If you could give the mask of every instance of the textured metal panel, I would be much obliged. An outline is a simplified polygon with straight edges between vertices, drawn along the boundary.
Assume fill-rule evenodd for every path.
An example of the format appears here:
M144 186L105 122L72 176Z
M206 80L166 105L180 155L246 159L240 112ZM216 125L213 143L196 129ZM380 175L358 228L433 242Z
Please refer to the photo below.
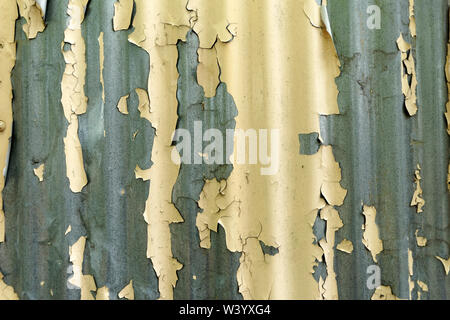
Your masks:
M155 299L159 298L158 277L147 255L147 226L143 216L151 182L135 178L135 167L150 169L156 129L139 114L137 88L147 89L152 59L145 50L127 41L132 30L113 32L114 0L90 0L82 27L82 34L85 41L87 70L85 90L88 101L87 112L79 116L79 136L83 151L85 169L89 182L82 192L76 194L71 191L67 180L63 139L67 126L61 103L61 82L65 65L61 49L68 18L66 11L68 0L47 1L45 30L30 41L22 31L23 19L16 22L17 60L12 74L14 126L10 163L3 197L6 220L6 241L0 244L0 269L6 283L12 286L20 299L80 299L80 291L67 284L72 270L68 250L82 235L87 237L82 273L94 276L97 288L108 287L110 299L117 299L120 291L132 280L136 299ZM366 28L368 0L328 0L328 10L334 42L341 64L341 75L337 78L339 115L320 116L322 145L331 145L342 170L342 185L348 192L343 206L337 208L345 226L336 233L336 244L347 238L352 241L354 248L352 255L336 250L334 263L340 299L370 299L375 291L366 286L367 268L375 263L362 241L364 220L362 204L376 207L378 212L376 221L385 247L378 257L382 282L400 299L419 299L419 287L410 288L408 249L412 251L414 272L410 279L425 282L431 290L420 293L422 299L448 299L450 295L450 280L437 256L449 258L449 205L448 174L450 141L444 116L448 95L445 75L448 35L448 5L446 0L415 0L416 40L409 36L409 0L376 2L381 9L382 27L378 31ZM174 299L242 299L236 275L242 253L228 251L225 232L221 226L211 234L211 249L201 248L195 219L199 210L198 201L206 180L229 178L233 165L182 164L171 198L185 222L170 225L173 256L182 264L174 291ZM235 127L239 109L225 82L220 82L214 97L208 99L197 80L199 38L190 30L185 42L178 41L177 126L194 133L194 121L200 121L204 128L217 128L222 132ZM405 111L401 80L401 58L396 42L401 33L413 46L418 83L418 114L412 118ZM426 202L422 215L410 204L415 189L414 175L418 164L421 168L423 196ZM299 136L299 155L313 155L320 149L319 133ZM104 33L105 62L103 72L105 101L102 100L101 68L99 38L100 32ZM116 107L119 99L129 93L128 115L121 114ZM313 228L318 241L323 236L327 226L318 218ZM313 277L318 281L327 274L325 262L319 262ZM44 182L39 182L32 169L45 162ZM419 247L416 242L416 230L429 240L426 247ZM276 249L261 242L262 250L269 255L276 255ZM69 225L72 231L64 236ZM286 269L295 273L295 267Z

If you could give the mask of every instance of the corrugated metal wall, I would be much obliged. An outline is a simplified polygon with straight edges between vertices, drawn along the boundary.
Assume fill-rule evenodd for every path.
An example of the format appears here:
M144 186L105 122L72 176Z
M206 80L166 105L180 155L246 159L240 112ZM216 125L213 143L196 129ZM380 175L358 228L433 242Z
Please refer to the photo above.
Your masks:
M131 282L135 299L171 298L162 293L162 284L171 276L166 265L159 269L158 254L147 253L152 233L143 217L147 202L152 203L151 179L136 179L136 166L145 170L155 168L157 138L165 135L160 128L174 126L193 132L195 122L201 122L204 129L215 128L222 132L240 126L247 113L264 119L268 128L278 125L285 102L284 94L297 95L282 86L298 86L300 92L309 90L304 100L298 100L292 125L299 141L295 152L306 168L329 145L342 173L340 184L347 192L342 205L336 204L323 194L327 207L334 206L343 223L336 231L329 254L321 239L330 244L329 232L334 227L320 213L324 206L317 209L310 225L306 223L283 239L248 235L259 241L264 262L252 260L254 251L232 249L232 237L221 222L215 232L210 232L210 249L201 246L198 227L199 201L209 181L232 181L236 164L182 164L170 189L173 204L184 220L180 223L168 223L170 234L154 234L159 239L168 235L173 257L181 264L173 294L174 299L311 298L367 299L377 296L375 289L366 285L370 266L380 266L382 288L390 287L394 296L404 299L449 299L450 283L444 266L449 257L449 139L445 117L448 94L445 70L448 38L448 5L446 0L414 0L412 17L410 1L327 0L327 9L333 40L329 37L324 24L320 30L306 8L310 1L262 1L252 5L217 0L207 5L199 1L174 1L172 7L159 1L135 1L132 14L133 27L114 32L115 0L89 0L80 32L85 44L85 95L88 99L86 112L78 114L78 134L88 183L78 193L71 190L66 170L65 138L68 126L61 101L63 75L68 65L63 53L75 49L79 42L68 43L64 33L72 18L66 8L84 8L81 0L49 1L45 5L45 29L32 39L22 30L27 20L23 11L15 24L16 62L11 74L14 127L6 182L3 192L3 206L5 214L5 241L0 244L0 298L4 286L10 286L20 299L74 299L106 296L115 300ZM208 24L220 24L239 9L248 14L248 26L237 25L236 39L225 41L218 32L213 49L220 67L214 96L198 82L201 64ZM179 10L196 6L199 24L203 15L212 17L200 28L192 30L184 25L161 32L169 38L175 32L185 33L182 41L164 39L155 48L147 43L153 17L144 15L152 9L168 14L167 23L177 21L175 9ZM314 68L326 54L329 43L334 44L340 63L340 75L336 78L338 113L313 109L320 95L328 96L327 72ZM417 84L417 113L412 116L407 112L402 85L402 55L396 43L400 35L410 44ZM170 113L171 101L156 111L151 106L165 100L165 92L157 92L158 82L164 87L176 87L176 123L151 122L143 116L142 100L135 89L149 91L151 113ZM261 84L256 66L252 64L237 71L238 59L256 59L259 44L253 43L254 50L227 54L227 46L237 39L253 39L266 39L266 65L259 66L271 81ZM242 105L246 98L229 79L238 78L244 72L252 82L249 97L268 96L281 103L268 109ZM363 206L376 208L376 225L384 248L375 257L363 240L370 227L363 213ZM86 238L80 271L87 294L71 281L79 262L71 252L81 236ZM294 258L283 251L286 245L301 246L304 226L312 232L311 245ZM309 103L317 119L318 132L293 125L297 120L310 117L302 106ZM372 29L367 26L368 8L374 4L380 8L381 28ZM303 208L310 208L299 197L285 198L286 208L303 216ZM307 173L294 193L306 194L316 186ZM165 63L158 65L162 61L176 65L177 78L151 78L152 74L166 74ZM420 183L420 197L426 201L422 213L410 203ZM273 201L272 223L275 227L286 213L276 209L278 192ZM286 274L303 274L308 280L276 285L290 278ZM116 108L120 98L128 95L128 115ZM350 240L354 250L350 254L335 247L344 240ZM303 90L305 82L294 80L308 77L311 64L314 85ZM297 47L311 53L312 59L304 62L302 54L296 55ZM284 62L296 60L300 68L285 69ZM268 25L264 34L254 27L260 20ZM44 163L43 182L33 171ZM337 295L331 295L333 288L325 279L335 278ZM307 22L305 29L294 29L296 19ZM321 34L306 41L302 37L317 30ZM315 247L321 252L316 261L310 260ZM277 39L276 30L288 30L288 34ZM418 33L415 37L410 24L413 16ZM241 194L260 193L248 186ZM265 280L275 289L265 291ZM94 287L88 286L89 276L96 282ZM0 6L16 6L14 0ZM227 31L235 21L227 20ZM315 290L309 290L311 283L317 283ZM293 41L292 48L282 41ZM120 1L123 6L134 1ZM291 161L282 157L279 163ZM33 0L18 3L34 4ZM284 265L285 253L289 263Z

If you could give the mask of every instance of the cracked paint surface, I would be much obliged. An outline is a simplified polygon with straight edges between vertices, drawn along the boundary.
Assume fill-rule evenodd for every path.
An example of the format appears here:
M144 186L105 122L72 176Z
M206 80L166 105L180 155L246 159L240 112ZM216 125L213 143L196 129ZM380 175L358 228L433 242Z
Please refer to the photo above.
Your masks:
M114 3L114 6L115 14L113 18L113 25L114 31L125 30L129 29L131 22L133 7L134 0L118 0L118 1Z
M17 4L19 8L20 16L25 18L26 22L22 28L28 39L32 39L36 38L37 34L44 31L45 27L44 18L44 12L42 7L34 0L17 0Z
M317 249L313 246L312 222L319 208L325 208L326 202L322 195L333 205L339 206L347 194L339 184L339 165L334 162L331 147L323 147L314 156L298 155L298 133L319 132L319 114L337 114L335 78L339 73L337 59L331 39L325 30L312 27L307 16L297 14L303 11L305 1L288 1L278 4L271 2L238 4L232 0L227 6L227 20L236 24L238 32L236 37L227 43L217 42L215 46L221 71L221 80L226 83L237 105L236 129L261 128L281 128L280 156L284 160L275 176L261 176L258 165L241 165L235 164L225 188L218 193L215 204L211 204L212 208L203 208L208 213L221 209L218 222L225 230L228 249L234 252L242 252L238 274L239 290L245 299L319 298L319 287L313 278L312 271ZM258 240L279 250L275 256L264 255ZM291 29L302 30L300 38L290 42ZM277 94L256 94L258 88L268 88ZM279 55L280 51L286 56L295 55L297 59L285 61ZM297 194L301 184L306 184L310 187L301 194ZM313 82L315 88L319 87L323 90L321 95L314 95ZM277 47L277 51L265 50L270 40L270 47ZM302 18L291 19L290 14L296 14ZM330 288L329 296L335 298L335 292ZM321 51L315 51L314 43L321 47ZM284 16L285 24L280 23L279 16ZM290 270L295 260L296 272ZM239 51L248 53L237 58ZM211 44L209 36L203 43ZM251 75L247 73L248 69L255 70ZM222 35L226 33L222 22ZM211 5L210 11L218 10ZM300 73L306 74L303 78L299 78ZM296 101L305 101L300 106ZM277 276L276 282L273 276L275 272ZM310 61L301 64L297 61ZM277 215L277 222L272 220Z
M423 208L425 205L425 201L423 198L423 191L421 187L421 183L420 183L422 179L421 174L421 169L420 165L417 165L417 169L415 171L415 181L416 189L414 193L413 197L411 201L411 206L416 206L417 208L417 213L421 213L423 212Z
M61 87L62 96L61 100L63 107L65 116L68 123L67 134L64 139L66 159L67 174L70 184L71 190L76 193L81 191L87 183L87 178L84 166L83 154L81 145L78 134L78 116L86 112L87 106L87 98L84 91L86 69L85 52L85 43L81 33L81 25L84 19L84 11L89 0L69 0L67 12L70 18L67 28L64 33L64 41L61 45L62 50L66 64L66 69L62 78ZM70 44L70 49L66 51L64 48L65 43Z
M353 0L331 5L331 28L315 1L205 1L113 1L91 2L80 35L86 46L86 57L75 54L78 38L71 44L52 46L54 32L63 30L52 25L59 4L51 3L47 28L30 42L19 24L19 52L23 60L15 72L15 144L5 193L7 241L0 246L0 298L4 288L12 298L35 298L132 299L208 298L313 299L363 298L384 299L446 297L448 293L448 234L448 159L431 159L430 154L442 155L447 142L436 133L448 131L436 123L443 121L440 81L429 81L430 65L436 66L436 79L441 79L441 49L431 56L425 49L430 27L440 31L440 26L425 26L424 14L436 8L407 0L393 4L380 0L384 15L394 22L387 30L394 35L411 33L411 47L400 53L394 39L381 30L373 42L362 29L360 47L345 44L358 33L348 31L342 21L357 25L365 24L364 15L354 15ZM178 165L170 162L176 148L172 135L175 128L186 128L199 119L205 128L281 129L279 140L281 164L274 176L260 176L261 165ZM51 92L50 101L40 98L33 90L44 92L32 79L48 84L58 71L47 75L37 67L39 59L53 67L71 65L70 80L77 72L74 58L87 61L85 93L71 82L63 89L76 94L67 118ZM71 147L78 167L70 171L84 171L90 182L77 181L79 192L70 191L64 172L64 158L35 151L23 141L59 141L68 121L66 137L74 137ZM411 90L412 68L417 72L417 118L404 112L405 96L397 83L399 55ZM365 267L375 262L382 268L383 287L365 290ZM65 55L53 61L44 60L49 48ZM413 214L423 206L426 195L428 215ZM18 203L16 194L29 195L30 202ZM130 80L129 67L134 71L144 82ZM69 277L76 283L77 290L65 288ZM74 264L76 273L65 274L68 262ZM401 29L392 17L402 11ZM50 149L64 156L58 144L50 143ZM42 136L34 123L53 134ZM9 93L0 83L1 100ZM95 15L104 11L109 13L98 22ZM19 80L33 68L33 78ZM139 50L146 61L134 62ZM334 45L339 48L341 61L336 60ZM144 77L145 65L150 66L150 77ZM56 185L62 187L59 193L51 194ZM419 175L411 176L419 162ZM41 57L34 48L45 48ZM85 96L85 112L79 113ZM142 48L127 52L135 44ZM70 126L76 116L78 125ZM37 240L29 234L40 234Z
M3 129L0 133L0 223L0 243L5 242L5 215L3 207L3 200L2 193L5 183L9 159L10 147L12 132L13 121L12 106L12 87L10 78L12 70L15 64L16 54L16 45L14 40L15 36L15 23L18 16L16 3L12 0L4 1L0 4L0 79L0 112Z

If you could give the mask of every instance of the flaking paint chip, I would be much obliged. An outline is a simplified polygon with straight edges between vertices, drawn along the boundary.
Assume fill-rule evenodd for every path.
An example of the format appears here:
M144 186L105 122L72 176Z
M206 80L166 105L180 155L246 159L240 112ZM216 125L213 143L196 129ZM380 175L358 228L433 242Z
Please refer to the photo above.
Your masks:
M123 298L127 299L128 300L134 300L134 295L133 280L131 280L127 286L126 286L118 293L118 297L122 299Z
M337 245L337 249L343 252L350 253L352 253L354 249L353 244L350 240L344 239Z
M365 221L364 228L363 237L362 241L365 246L370 252L372 256L375 263L377 263L377 255L383 251L383 245L382 241L379 236L379 232L378 227L376 223L376 215L377 213L375 207L365 206L363 208L363 214L365 217Z
M45 165L43 164L42 164L38 167L33 169L34 173L36 176L37 178L38 176L39 182L45 181L44 180L44 176L43 178Z
M117 108L121 113L126 115L128 114L128 110L127 101L129 97L129 94L120 98L118 104L117 103Z
M441 257L437 256L434 257L439 260L442 264L444 268L446 275L448 275L450 270L450 256L447 260Z

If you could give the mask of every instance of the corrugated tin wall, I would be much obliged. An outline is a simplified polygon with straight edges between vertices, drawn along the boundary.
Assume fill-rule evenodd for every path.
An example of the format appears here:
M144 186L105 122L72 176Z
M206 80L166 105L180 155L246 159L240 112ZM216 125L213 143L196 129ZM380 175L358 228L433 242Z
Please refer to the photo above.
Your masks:
M0 135L2 169L9 162L2 195L4 218L0 215L0 299L360 299L448 299L450 295L449 269L449 128L445 116L448 97L446 70L448 35L448 5L446 0L377 1L359 0L289 0L278 1L202 0L103 0L4 0L0 5L0 88L2 131ZM278 149L279 161L275 174L263 174L267 163L228 163L226 153L218 163L208 164L204 140L197 149L195 137L198 127L217 130L237 154L237 140L227 135L230 129L256 130L261 143L261 129L269 129L269 155ZM175 129L183 129L192 135L193 164L172 162L173 154L186 155Z

